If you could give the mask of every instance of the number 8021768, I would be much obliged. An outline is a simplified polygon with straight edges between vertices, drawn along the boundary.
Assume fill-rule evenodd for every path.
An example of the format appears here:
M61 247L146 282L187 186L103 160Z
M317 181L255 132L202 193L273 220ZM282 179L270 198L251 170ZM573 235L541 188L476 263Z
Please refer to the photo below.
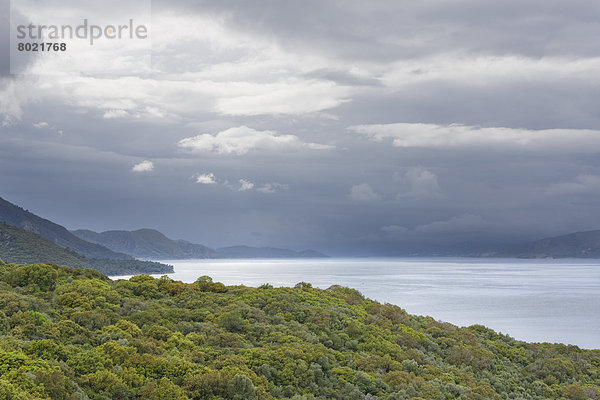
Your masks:
M21 42L17 46L17 51L31 51L35 52L40 51L52 51L57 52L61 51L63 52L67 50L67 43L43 42L39 43L35 42L32 43L28 42L25 43Z

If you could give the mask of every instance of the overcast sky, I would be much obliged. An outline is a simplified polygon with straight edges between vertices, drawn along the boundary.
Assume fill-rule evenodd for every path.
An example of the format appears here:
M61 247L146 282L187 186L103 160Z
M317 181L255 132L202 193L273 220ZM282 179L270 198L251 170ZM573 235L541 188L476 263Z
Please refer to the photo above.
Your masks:
M312 248L337 255L384 254L494 245L600 227L600 3L596 0L360 1L224 1L152 2L150 27L151 48L74 45L66 73L60 59L42 54L28 61L24 75L9 75L9 35L3 30L0 96L0 196L71 229L85 228L95 230L155 228L170 236L215 247L236 244ZM108 10L101 8L90 14L90 20L109 21ZM36 17L45 22L69 10L69 1L62 1L64 11ZM111 69L103 68L99 56L109 54ZM3 0L2 26L7 27L7 1Z

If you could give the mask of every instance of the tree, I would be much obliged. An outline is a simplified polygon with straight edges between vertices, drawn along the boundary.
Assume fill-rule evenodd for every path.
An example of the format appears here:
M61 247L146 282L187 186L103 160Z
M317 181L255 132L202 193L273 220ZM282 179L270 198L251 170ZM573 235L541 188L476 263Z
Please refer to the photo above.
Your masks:
M147 400L186 400L190 399L185 394L184 390L174 384L168 378L163 378L157 383L154 381L149 381L140 389L140 397Z
M28 398L27 393L21 390L4 379L0 379L0 398L7 400L27 400Z
M235 400L248 400L254 398L255 394L255 388L251 380L247 377L245 375L237 374L228 382L227 387L227 393L230 399Z
M45 264L33 264L31 265L26 265L20 266L12 270L7 277L7 281L14 286L30 286L35 290L46 291L54 289L58 276L58 272L53 266Z

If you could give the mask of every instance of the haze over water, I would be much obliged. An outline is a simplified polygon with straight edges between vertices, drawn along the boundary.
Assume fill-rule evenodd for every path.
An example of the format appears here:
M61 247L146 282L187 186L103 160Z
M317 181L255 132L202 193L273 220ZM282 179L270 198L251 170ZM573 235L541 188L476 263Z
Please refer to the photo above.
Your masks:
M407 258L403 259L332 259L272 260L187 260L165 261L174 266L175 273L168 275L174 279L190 283L205 274L227 285L258 286L266 282L276 286L291 286L302 281L309 282L322 289L335 284L356 288L368 298L398 305L412 314L426 315L459 325L482 324L520 340L532 342L546 341L573 344L586 348L600 348L600 260L500 260L453 258Z

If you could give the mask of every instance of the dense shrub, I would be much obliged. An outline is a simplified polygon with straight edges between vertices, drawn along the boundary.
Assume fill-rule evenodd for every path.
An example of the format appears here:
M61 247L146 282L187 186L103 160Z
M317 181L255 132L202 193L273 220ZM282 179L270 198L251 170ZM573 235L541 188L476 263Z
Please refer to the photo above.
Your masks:
M479 325L461 328L426 317L411 316L398 306L373 302L352 289L336 286L322 291L303 281L292 288L225 286L204 275L192 284L143 275L115 282L96 272L43 264L22 266L2 264L0 268L0 399L139 399L162 400L209 399L434 399L600 399L600 351L582 350L574 346L523 343Z

